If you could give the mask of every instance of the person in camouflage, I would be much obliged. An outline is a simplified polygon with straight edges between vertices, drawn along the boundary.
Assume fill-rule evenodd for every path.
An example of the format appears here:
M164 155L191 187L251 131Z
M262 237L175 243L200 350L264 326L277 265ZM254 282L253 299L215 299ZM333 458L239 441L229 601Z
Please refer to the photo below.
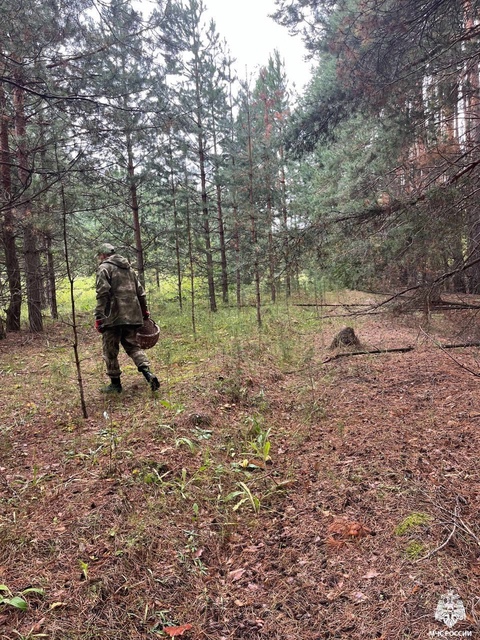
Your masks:
M145 292L128 260L115 252L114 246L106 242L98 250L99 265L96 278L96 291L95 328L103 336L103 355L106 365L106 372L112 382L102 390L107 393L120 393L122 389L120 378L121 374L118 359L120 343L154 391L160 387L157 377L150 371L150 366L147 356L138 344L136 334L138 327L143 325L143 321L150 316L147 308Z

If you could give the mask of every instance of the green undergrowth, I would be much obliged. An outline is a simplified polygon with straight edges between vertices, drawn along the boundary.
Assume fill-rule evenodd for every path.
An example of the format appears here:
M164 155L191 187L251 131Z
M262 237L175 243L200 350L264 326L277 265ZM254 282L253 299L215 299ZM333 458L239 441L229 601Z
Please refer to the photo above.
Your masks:
M421 512L413 512L407 516L399 523L395 529L395 535L399 536L403 536L409 534L413 531L428 524L431 520L431 516L425 513Z
M113 397L100 395L98 388L106 382L99 335L94 332L87 306L80 305L79 352L87 418L82 417L70 326L65 321L47 321L45 333L11 352L3 343L1 373L5 399L1 409L0 450L5 491L1 500L1 563L7 570L8 598L20 593L25 584L41 589L45 632L52 640L97 637L156 637L166 625L174 626L198 617L212 604L201 596L231 552L238 536L260 532L285 511L297 481L295 457L285 457L284 448L298 445L311 425L321 423L327 412L322 390L331 380L318 373L318 355L314 346L325 327L316 308L280 304L264 308L262 328L257 326L255 308L221 308L214 315L200 306L194 336L188 308L179 313L177 302L153 298L149 308L161 328L160 342L147 353L161 382L160 391L153 393L124 353L120 355L124 393ZM11 625L17 631L33 626L36 618L19 609ZM71 603L85 612L84 631L72 630ZM288 389L288 377L291 370L305 371L301 389ZM298 424L282 418L283 412L297 416ZM120 635L112 636L112 623ZM224 596L218 585L218 602ZM336 330L329 322L328 333Z
M168 626L186 637L317 638L321 626L333 621L325 635L352 635L350 627L334 627L337 620L350 622L354 610L360 621L357 637L371 626L379 607L389 606L372 634L393 636L408 595L415 618L433 614L440 591L453 584L467 594L467 580L475 580L465 530L448 538L442 518L456 506L451 496L437 494L427 503L425 493L441 487L446 479L434 474L450 461L457 434L448 425L431 430L434 402L411 404L433 388L425 371L403 357L395 371L387 358L342 358L326 365L331 339L345 324L345 318L324 319L326 312L313 298L297 300L310 306L296 306L292 300L262 307L263 326L257 327L255 308L221 308L214 314L199 305L194 336L188 304L180 314L174 288L157 295L149 288L149 308L162 329L160 340L147 354L162 386L154 394L125 354L120 355L124 393L105 397L98 390L107 381L101 354L101 337L94 331L89 306L79 310L79 356L88 418L82 416L67 310L63 306L61 321L48 321L41 337L24 332L1 341L0 468L0 639L45 637L54 640L146 640L166 636ZM460 496L467 495L460 474L449 473L448 480ZM372 327L355 317L354 331L372 336ZM462 499L458 526L474 517ZM345 525L366 535L338 533L331 525ZM374 338L388 337L389 319ZM411 629L407 616L400 623ZM440 566L442 583L436 582ZM439 403L439 417L446 407Z

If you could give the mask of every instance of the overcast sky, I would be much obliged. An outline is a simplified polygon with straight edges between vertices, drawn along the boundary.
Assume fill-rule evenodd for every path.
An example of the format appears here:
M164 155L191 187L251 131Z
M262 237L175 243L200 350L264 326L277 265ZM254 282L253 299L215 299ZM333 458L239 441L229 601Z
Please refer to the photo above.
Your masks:
M301 38L289 36L287 29L274 22L268 15L276 10L274 0L203 0L207 11L207 16L214 18L219 35L227 41L233 57L237 59L236 66L239 76L245 78L245 69L248 68L248 75L255 75L259 67L267 64L269 56L275 49L279 50L282 59L284 59L287 76L291 84L295 83L296 88L299 92L310 78L310 62L305 62L303 58L305 51Z

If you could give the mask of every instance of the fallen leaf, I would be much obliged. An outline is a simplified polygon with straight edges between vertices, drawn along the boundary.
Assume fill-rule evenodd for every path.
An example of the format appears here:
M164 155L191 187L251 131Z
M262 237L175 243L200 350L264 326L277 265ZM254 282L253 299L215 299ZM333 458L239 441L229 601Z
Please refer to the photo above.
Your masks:
M331 591L327 593L327 599L333 601L343 593L344 580L340 580Z
M245 573L245 569L241 568L240 569L234 570L229 572L229 577L230 577L232 581L236 581L240 579L243 575Z
M367 600L367 596L364 593L360 592L356 592L352 594L351 598L354 603L358 604L363 602Z
M171 637L175 637L183 635L184 633L192 628L192 624L187 623L183 625L175 627L164 627L163 630L165 633Z
M32 628L30 631L30 633L35 632L39 632L43 626L45 622L46 618L44 617L38 621ZM47 637L46 635L43 637Z
M368 572L363 576L361 576L365 579L371 579L375 578L379 576L379 572L375 570L371 570Z
M344 581L340 581L336 586L336 588L327 593L326 596L329 601L333 601L337 599L343 592L343 589Z

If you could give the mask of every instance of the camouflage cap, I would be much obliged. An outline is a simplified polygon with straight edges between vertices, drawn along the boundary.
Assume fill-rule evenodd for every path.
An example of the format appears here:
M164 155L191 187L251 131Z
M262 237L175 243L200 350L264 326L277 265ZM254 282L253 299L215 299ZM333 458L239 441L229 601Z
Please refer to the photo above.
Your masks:
M110 255L115 253L115 249L113 245L109 243L103 243L103 244L99 246L97 251L97 255L103 255L101 254Z

